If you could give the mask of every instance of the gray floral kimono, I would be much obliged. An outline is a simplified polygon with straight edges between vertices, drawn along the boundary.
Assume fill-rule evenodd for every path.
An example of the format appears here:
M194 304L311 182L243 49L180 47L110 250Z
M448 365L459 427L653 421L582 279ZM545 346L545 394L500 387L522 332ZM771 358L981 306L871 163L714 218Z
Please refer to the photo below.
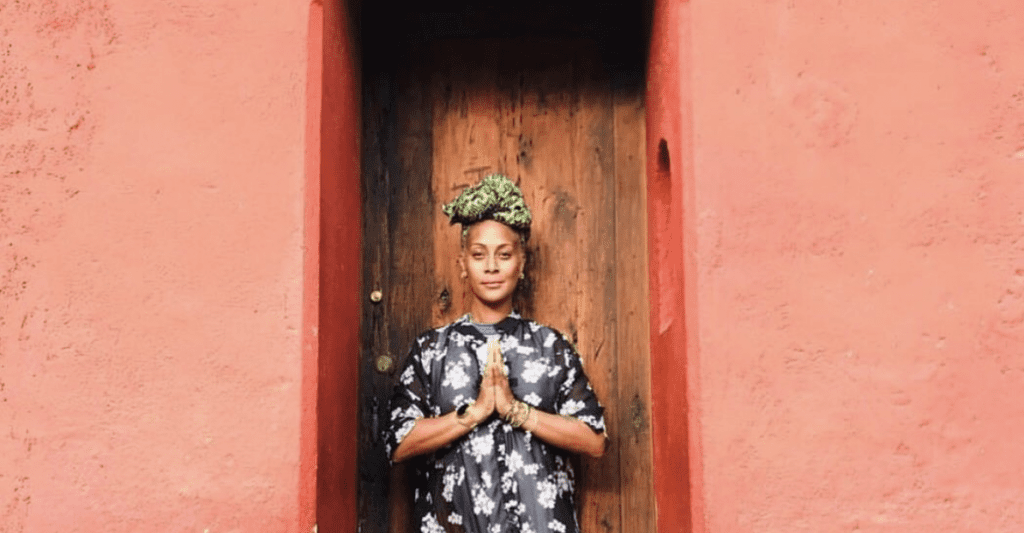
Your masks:
M579 533L575 511L573 471L569 452L553 447L493 415L465 436L437 451L415 458L415 525L421 533ZM389 458L419 417L442 416L477 397L482 371L487 361L487 336L465 316L446 326L421 334L415 341L392 397L390 423L386 438ZM491 329L499 339L514 396L542 411L578 418L600 434L605 430L604 412L591 387L572 343L557 331L512 314Z

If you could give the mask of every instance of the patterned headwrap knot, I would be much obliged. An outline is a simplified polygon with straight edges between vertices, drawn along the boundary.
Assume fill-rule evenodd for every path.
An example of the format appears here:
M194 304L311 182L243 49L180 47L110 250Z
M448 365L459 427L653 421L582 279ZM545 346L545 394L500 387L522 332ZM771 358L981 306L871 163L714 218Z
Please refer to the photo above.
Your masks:
M523 234L528 235L532 217L529 209L526 205L521 191L517 185L504 175L492 174L485 177L476 185L465 189L457 198L442 207L442 211L449 217L451 224L460 223L464 229L482 220L492 219L507 225Z

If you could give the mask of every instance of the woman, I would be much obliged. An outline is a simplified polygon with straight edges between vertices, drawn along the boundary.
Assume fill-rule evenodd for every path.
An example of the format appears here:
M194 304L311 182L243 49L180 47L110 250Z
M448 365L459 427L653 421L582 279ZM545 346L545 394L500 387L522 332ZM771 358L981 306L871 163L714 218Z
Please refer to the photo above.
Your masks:
M420 335L415 341L393 396L387 449L394 462L416 457L414 520L420 532L508 533L578 533L570 452L601 457L607 444L603 411L589 383L572 343L556 330L520 317L512 308L513 294L525 268L525 248L531 216L518 187L504 176L491 174L442 209L452 222L462 224L462 249L457 263L472 295L469 313L452 323Z

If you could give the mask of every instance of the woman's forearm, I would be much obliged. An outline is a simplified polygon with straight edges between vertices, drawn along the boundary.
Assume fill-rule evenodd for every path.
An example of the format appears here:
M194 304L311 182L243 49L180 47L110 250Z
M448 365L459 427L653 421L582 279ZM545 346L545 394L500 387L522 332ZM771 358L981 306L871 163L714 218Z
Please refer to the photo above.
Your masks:
M413 428L403 439L393 454L393 461L400 462L411 457L435 451L468 434L472 428L482 422L476 412L468 413L461 421L454 411L440 417L424 418L418 419Z
M605 452L607 441L606 433L599 434L583 422L577 419L549 413L533 409L528 419L523 424L521 428L532 433L537 437L549 444L577 453L584 453L593 457L601 457Z

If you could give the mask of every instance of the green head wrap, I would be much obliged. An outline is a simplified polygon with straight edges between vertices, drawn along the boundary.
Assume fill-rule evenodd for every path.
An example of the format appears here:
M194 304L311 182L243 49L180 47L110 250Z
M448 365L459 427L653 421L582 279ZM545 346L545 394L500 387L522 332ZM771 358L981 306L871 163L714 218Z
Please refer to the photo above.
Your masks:
M460 223L464 229L480 221L491 219L502 223L516 230L526 238L528 234L532 217L529 209L526 205L521 191L518 186L505 176L500 174L492 174L485 177L476 185L465 189L457 198L442 207L442 211L449 217L451 224Z

